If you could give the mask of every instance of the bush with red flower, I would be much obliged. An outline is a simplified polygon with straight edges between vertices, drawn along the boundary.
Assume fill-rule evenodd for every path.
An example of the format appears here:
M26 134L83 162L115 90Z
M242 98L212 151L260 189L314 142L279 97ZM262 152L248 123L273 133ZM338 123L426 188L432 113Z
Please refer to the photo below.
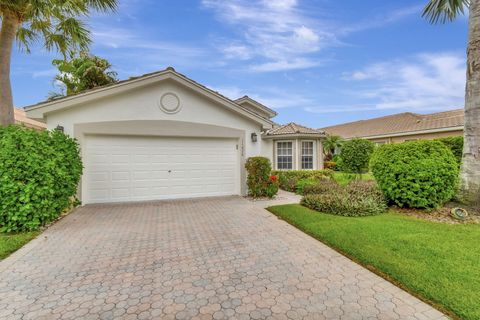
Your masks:
M246 162L245 167L247 171L247 180L248 194L254 198L265 197L273 198L277 194L279 186L278 176L271 175L271 164L269 159L264 157L249 157Z

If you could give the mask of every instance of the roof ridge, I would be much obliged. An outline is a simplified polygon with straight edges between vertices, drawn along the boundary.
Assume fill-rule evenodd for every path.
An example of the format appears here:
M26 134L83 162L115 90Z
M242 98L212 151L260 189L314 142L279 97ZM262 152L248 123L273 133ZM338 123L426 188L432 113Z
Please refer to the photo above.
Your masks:
M408 112L404 112L400 113L394 114L384 116L366 119L362 119L344 123L337 124L322 128L320 129L325 129L327 128L341 126L345 125L349 125L357 123L364 122L372 120L376 120L403 115L414 115L414 113Z

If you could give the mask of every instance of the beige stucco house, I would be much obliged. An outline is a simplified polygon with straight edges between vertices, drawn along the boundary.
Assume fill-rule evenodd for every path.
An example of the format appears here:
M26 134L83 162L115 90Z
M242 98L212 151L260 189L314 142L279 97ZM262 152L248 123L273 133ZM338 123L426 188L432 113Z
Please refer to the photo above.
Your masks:
M170 68L162 71L148 74L71 96L30 106L25 109L28 117L46 123L48 129L58 128L78 140L81 147L84 169L79 195L83 203L115 202L245 194L246 190L244 163L249 156L268 156L276 169L323 169L322 144L323 132L294 124L279 126L271 119L277 115L273 110L246 96L236 100L232 100L194 81Z
M394 143L416 140L428 140L452 136L459 136L463 135L464 121L464 109L457 109L444 112L425 114L419 114L407 112L372 119L356 121L323 128L318 130L324 131L328 134L341 136L345 139L360 138L364 138L372 141L377 144Z
M24 126L38 130L45 130L46 128L46 124L42 122L31 119L27 117L25 112L23 109L15 108L14 111L14 115L15 123L17 124L24 125Z

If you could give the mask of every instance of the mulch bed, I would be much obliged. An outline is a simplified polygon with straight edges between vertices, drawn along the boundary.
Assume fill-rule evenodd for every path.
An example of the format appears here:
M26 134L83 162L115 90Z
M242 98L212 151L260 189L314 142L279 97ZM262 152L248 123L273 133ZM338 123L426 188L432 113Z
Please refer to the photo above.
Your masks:
M480 207L468 206L453 202L449 202L444 207L436 209L422 209L400 208L395 207L395 211L401 214L418 218L430 221L451 224L469 224L473 223L477 224L480 223ZM460 207L468 211L468 216L464 221L453 218L451 214L451 209L456 207Z

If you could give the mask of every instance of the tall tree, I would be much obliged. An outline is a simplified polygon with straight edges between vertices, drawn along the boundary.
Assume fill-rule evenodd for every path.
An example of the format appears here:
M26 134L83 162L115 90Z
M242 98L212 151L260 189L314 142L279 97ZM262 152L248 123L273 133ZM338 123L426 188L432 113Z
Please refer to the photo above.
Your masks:
M480 0L430 0L424 10L423 15L432 23L443 23L452 21L460 15L465 13L465 9L469 9L468 24L467 66L466 77L465 110L464 145L460 178L460 198L467 202L480 202Z
M60 97L77 93L100 86L107 85L118 81L116 72L111 70L111 65L106 59L90 54L87 52L81 52L71 59L59 60L54 60L52 63L58 68L59 74L56 75L55 80L61 83L61 93L51 93L50 98L54 99Z
M0 17L1 21L0 38L0 125L6 125L14 123L13 104L10 76L10 67L13 44L16 40L20 48L29 53L32 44L38 42L43 43L47 50L57 50L65 57L73 52L86 49L90 43L90 34L82 19L88 16L91 11L107 11L116 10L117 0L0 0Z

